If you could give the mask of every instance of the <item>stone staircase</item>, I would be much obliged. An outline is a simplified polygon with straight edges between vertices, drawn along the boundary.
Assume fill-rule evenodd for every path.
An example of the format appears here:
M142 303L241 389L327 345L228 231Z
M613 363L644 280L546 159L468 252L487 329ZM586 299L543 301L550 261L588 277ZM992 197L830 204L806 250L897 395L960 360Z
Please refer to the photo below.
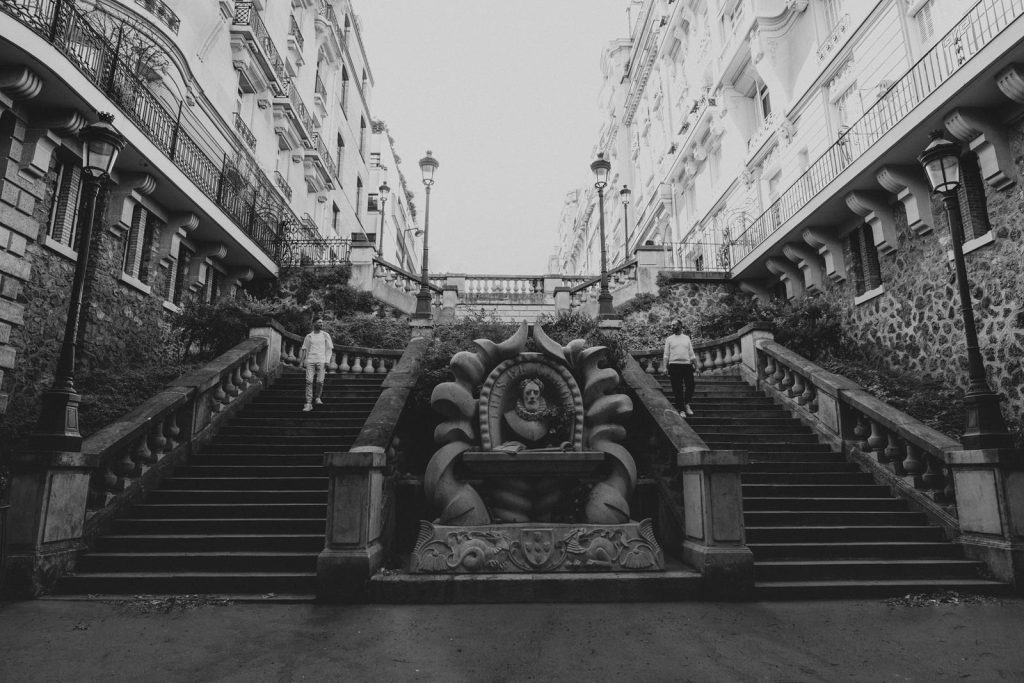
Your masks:
M108 533L97 539L94 548L80 559L75 574L62 579L57 590L65 594L170 594L193 593L311 595L315 593L317 556L324 546L328 479L323 464L323 452L351 447L380 392L383 375L337 374L328 376L321 407L303 414L304 373L288 370L244 408L190 463L162 480L161 487L114 522Z
M699 376L689 424L712 449L741 449L749 451L750 463L742 475L743 503L747 542L755 558L756 599L790 599L870 597L949 589L991 593L1009 591L1008 585L985 579L985 564L965 559L960 546L946 541L941 527L930 525L925 515L910 506L827 445L821 443L812 430L736 376ZM671 399L672 393L667 376L660 376L662 388Z

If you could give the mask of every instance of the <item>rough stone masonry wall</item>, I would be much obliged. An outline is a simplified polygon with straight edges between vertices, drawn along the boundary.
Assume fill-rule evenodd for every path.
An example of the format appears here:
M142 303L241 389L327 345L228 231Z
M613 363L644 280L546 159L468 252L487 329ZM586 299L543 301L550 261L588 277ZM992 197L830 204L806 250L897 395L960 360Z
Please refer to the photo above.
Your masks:
M902 203L894 204L898 233L898 250L880 258L884 294L855 307L852 279L828 287L825 295L837 302L847 317L844 327L863 348L892 370L939 379L952 386L967 387L966 349L953 261L947 257L950 235L941 200L933 199L934 231L921 237L909 231ZM992 388L1005 397L1004 415L1016 423L1024 416L1024 258L1024 126L1018 125L1011 130L1011 147L1018 174L1018 183L1003 191L985 188L993 242L965 255L980 345ZM968 240L972 237L969 225L964 227Z
M19 272L24 276L18 283L15 305L18 313L13 324L4 320L0 336L11 359L2 389L10 398L4 426L0 433L9 438L15 426L22 430L35 419L42 391L51 384L64 328L75 262L44 245L48 219L55 193L56 159L45 177L35 182L18 173L17 145L7 159L0 159L7 166L0 209L0 228L20 238ZM95 372L126 373L125 381L132 381L127 367L158 366L165 358L168 327L162 301L164 278L152 256L152 294L147 294L120 281L125 234L108 215L95 229L87 290L92 303L84 309L78 353L78 388L84 378ZM9 215L18 210L17 233L11 232ZM0 319L6 310L0 302Z
M688 327L696 340L702 340L698 324L701 319L723 308L727 299L739 293L738 287L732 282L708 279L695 272L684 276L669 284L662 285L658 295L649 310L627 313L623 329L624 343L630 348L637 351L661 347L665 338L670 332L671 322L678 318Z

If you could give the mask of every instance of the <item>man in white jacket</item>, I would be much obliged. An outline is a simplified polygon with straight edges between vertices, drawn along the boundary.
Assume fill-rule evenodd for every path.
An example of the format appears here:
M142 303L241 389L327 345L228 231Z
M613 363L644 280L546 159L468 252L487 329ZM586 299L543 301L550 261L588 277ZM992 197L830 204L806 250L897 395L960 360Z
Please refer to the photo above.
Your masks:
M662 367L666 369L671 382L676 408L681 416L693 416L694 412L690 405L695 387L695 373L700 371L697 367L697 358L693 348L691 339L684 328L681 320L676 320L673 325L672 334L668 336L665 343Z
M313 331L306 335L300 353L300 364L306 368L305 402L303 412L313 411L313 404L322 405L321 397L326 371L326 366L330 362L333 352L333 342L331 337L323 328L323 319L318 317L313 320Z

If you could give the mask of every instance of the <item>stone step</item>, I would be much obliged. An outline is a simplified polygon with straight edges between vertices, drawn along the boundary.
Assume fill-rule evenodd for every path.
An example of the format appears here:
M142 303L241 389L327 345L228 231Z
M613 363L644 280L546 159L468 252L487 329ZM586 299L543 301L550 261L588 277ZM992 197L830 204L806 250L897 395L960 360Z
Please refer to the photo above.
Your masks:
M932 593L947 590L954 590L967 593L999 596L1012 594L1012 588L1007 584L981 579L938 579L882 580L867 581L854 579L850 580L758 582L755 586L755 600L872 599L901 596L914 593Z
M858 471L851 472L753 472L748 470L742 473L741 477L743 485L750 484L776 485L781 484L806 485L830 484L837 485L871 485L875 483L870 474Z
M163 572L99 573L78 574L66 577L58 584L56 593L65 595L84 594L251 594L289 594L314 596L316 588L316 572L260 572L251 571L234 573L226 572L215 572L203 573L193 572L167 573Z
M862 581L883 580L944 579L980 579L984 563L970 560L944 559L931 559L834 559L818 561L808 559L798 560L768 560L755 562L755 582L794 581L858 580Z
M775 526L769 527L746 524L746 535L748 543L755 544L778 543L834 543L857 542L944 542L945 538L941 528L918 524L881 526L872 524L859 526L852 525L834 526Z
M903 499L891 498L872 498L856 497L852 498L834 497L750 497L744 496L743 503L744 512L767 511L902 511L907 509L906 503Z
M95 545L95 551L110 553L181 552L205 552L260 551L270 548L285 552L309 552L318 553L324 548L324 534L268 534L264 533L242 534L201 534L112 534L99 537Z
M203 504L170 504L144 503L132 509L133 517L144 519L180 519L213 518L219 519L267 517L279 519L293 518L318 518L326 516L326 501L319 503L248 503L226 504L211 503Z
M354 442L354 438L347 439L323 440L318 443L296 444L288 444L244 443L222 443L216 440L212 443L208 452L209 455L226 454L280 454L284 452L291 454L321 454L327 451L343 451L351 447Z
M915 511L756 511L750 512L744 511L745 525L755 527L804 526L811 527L856 526L875 526L886 525L903 526L927 523L927 519L923 513Z
M755 457L754 453L795 453L799 452L808 453L832 453L831 447L825 444L817 443L794 443L778 441L729 441L710 439L704 441L714 449L737 450L747 450ZM746 439L750 435L744 435Z
M614 573L607 572L530 574L454 575L410 574L403 571L380 572L371 578L369 596L371 602L399 604L572 603L657 602L704 599L703 577L697 572L676 564L661 572Z
M322 548L312 552L250 551L162 552L91 552L80 557L75 573L121 573L150 572L171 575L180 572L199 573L241 573L257 568L261 572L315 572L317 557Z
M320 490L280 490L269 488L275 484L275 479L262 482L263 489L243 490L170 490L162 489L154 491L146 498L146 504L171 504L178 505L201 504L227 504L250 503L270 504L289 503L302 503L317 504L326 502L328 478L325 476L323 481L324 485Z
M214 535L237 534L319 534L322 538L326 530L326 520L324 516L301 518L273 518L265 516L245 518L176 518L172 519L128 517L115 520L112 524L113 534L209 534Z
M775 543L748 543L756 561L791 559L805 559L830 560L875 558L962 559L963 555L961 548L953 543L945 542L911 541L893 542L873 541L869 542Z
M701 415L687 416L687 422L696 429L719 427L728 428L734 426L756 426L761 425L783 427L791 427L797 430L806 426L795 418L781 416L774 411L762 417L750 417L743 415L710 414L703 410Z
M749 497L806 497L806 496L864 498L891 497L888 487L881 485L843 485L839 484L823 485L783 484L749 484L744 482L742 486L744 501Z
M833 452L823 451L789 452L752 451L750 455L750 462L755 465L758 463L781 462L828 463L846 462L841 455ZM756 470L756 466L752 466L747 469Z
M747 474L770 473L794 473L799 474L822 473L861 473L856 464L843 461L830 459L818 462L809 462L789 460L756 460L751 453L751 461L743 475L745 482Z
M787 441L794 437L808 438L817 443L817 436L807 427L803 425L796 426L788 424L772 424L768 423L748 424L740 422L729 424L702 422L704 423L693 424L694 416L689 416L687 420L695 430L699 429L699 433L706 438L714 438L721 435L727 435L749 437L774 436L784 435Z
M276 400L250 404L240 413L240 417L259 417L269 414L292 418L299 417L312 420L325 416L336 418L342 418L350 416L365 416L369 414L376 402L358 402L354 401L327 403L315 407L312 411L306 412L302 411L304 404L304 397L290 401Z
M780 444L788 446L803 444L812 444L816 446L822 445L817 434L809 432L799 433L758 432L752 431L741 431L741 427L737 426L732 433L735 438L727 439L730 434L699 432L706 442L751 443L764 446L771 444Z
M324 425L318 420L316 424L298 425L285 423L274 425L268 425L264 422L261 426L240 424L233 424L222 429L215 439L216 443L228 443L247 437L267 437L261 441L285 444L311 442L338 437L349 437L353 438L358 435L364 420L353 420L342 426L334 426Z
M159 492L214 491L226 492L251 491L269 487L278 492L295 491L311 491L322 492L328 489L328 478L325 471L323 476L315 477L186 477L177 475L161 480Z
M198 464L177 469L175 475L185 477L238 478L255 478L262 479L282 477L286 478L297 477L322 477L327 475L323 465L250 465L220 464L212 460L208 463ZM278 456L286 459L294 456ZM322 464L322 454L320 460Z

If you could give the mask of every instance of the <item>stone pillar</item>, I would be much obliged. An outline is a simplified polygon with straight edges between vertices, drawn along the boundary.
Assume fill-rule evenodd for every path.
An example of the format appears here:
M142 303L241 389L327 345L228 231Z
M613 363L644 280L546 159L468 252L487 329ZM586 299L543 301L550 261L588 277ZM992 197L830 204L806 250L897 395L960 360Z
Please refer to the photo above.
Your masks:
M757 355L757 343L761 340L774 340L774 336L770 329L770 323L753 323L746 326L739 331L742 357L741 373L744 379L749 382L758 382L760 378Z
M351 243L350 253L351 273L349 285L357 291L372 292L373 286L375 245L371 242L355 242Z
M659 271L665 268L667 248L659 245L648 245L636 247L637 269L637 294L658 294L657 278Z
M620 319L600 319L598 322L598 327L600 332L605 335L613 337L617 336L621 331L624 322Z
M1013 583L1018 592L1024 588L1024 451L1009 449L956 450L948 453L948 461L953 473L958 517L961 535L957 540L970 557L984 561L998 579Z
M748 463L747 451L684 449L677 454L677 465L681 471L683 491L684 523L683 561L700 571L704 577L705 596L720 599L743 599L751 596L754 585L754 566L752 551L746 546L742 506L741 471Z
M51 591L59 577L74 570L78 553L84 550L83 531L90 476L96 465L95 456L84 454L79 451L39 451L29 450L12 454L10 461L12 472L11 505L8 522L9 552L5 592L16 597L37 597Z
M258 325L249 328L249 338L263 337L267 339L268 343L265 351L259 359L261 369L266 377L275 377L279 374L281 366L282 336L283 327L276 320L270 319Z
M422 319L412 318L409 322L411 330L411 336L413 339L420 338L425 338L429 339L433 337L434 323L432 319Z
M459 301L459 289L457 285L451 284L445 284L442 289L442 305L439 317L439 322L454 322L456 315L456 311Z
M368 580L383 564L383 549L380 541L382 524L384 469L388 460L384 449L376 446L353 447L348 453L329 453L325 455L325 464L329 471L330 483L326 546L319 556L317 566L319 599L335 602L354 602L363 598Z
M563 286L554 287L553 293L556 316L569 313L571 310L571 288Z

